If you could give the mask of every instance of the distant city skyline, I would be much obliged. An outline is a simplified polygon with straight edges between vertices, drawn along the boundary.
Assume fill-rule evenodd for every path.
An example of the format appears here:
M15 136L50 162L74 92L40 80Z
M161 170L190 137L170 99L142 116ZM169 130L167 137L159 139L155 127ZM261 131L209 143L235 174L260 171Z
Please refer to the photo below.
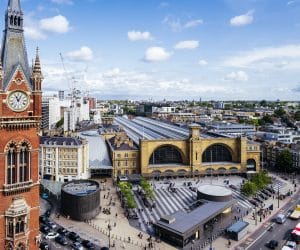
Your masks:
M34 58L35 47L39 46L45 80L43 86L45 93L61 89L66 90L71 87L70 80L73 76L76 80L75 86L84 91L89 91L91 95L105 99L123 99L186 100L213 100L262 100L299 100L300 84L299 74L300 68L300 0L245 0L185 1L173 0L167 1L105 0L20 0L25 16L25 36L30 59ZM59 53L63 55L68 75L65 74L60 58ZM6 0L0 3L3 15L7 5ZM4 17L0 23L4 28Z

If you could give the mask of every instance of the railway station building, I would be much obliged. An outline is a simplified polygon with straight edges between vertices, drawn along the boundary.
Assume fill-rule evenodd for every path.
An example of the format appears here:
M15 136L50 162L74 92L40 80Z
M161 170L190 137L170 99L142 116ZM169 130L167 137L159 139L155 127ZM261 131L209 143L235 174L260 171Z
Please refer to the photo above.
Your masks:
M123 132L117 132L106 137L106 141L113 158L114 177L121 175L139 174L148 178L197 176L214 175L248 174L256 172L260 170L260 145L242 136L236 136L204 132L201 132L199 125L195 124L190 125L189 128L179 127L173 124L142 117L137 117L131 120L123 117L116 117L113 123L122 128ZM135 162L133 167L128 165L132 160ZM127 158L127 166L124 157Z

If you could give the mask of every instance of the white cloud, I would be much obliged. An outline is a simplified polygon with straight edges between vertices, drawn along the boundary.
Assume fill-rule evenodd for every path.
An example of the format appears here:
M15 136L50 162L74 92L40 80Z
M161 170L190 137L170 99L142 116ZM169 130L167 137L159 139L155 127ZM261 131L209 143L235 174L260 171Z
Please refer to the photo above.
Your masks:
M146 40L153 40L153 38L150 32L146 31L143 32L139 31L131 30L133 31L129 31L127 35L128 35L128 39L131 41Z
M254 14L254 10L251 10L249 11L245 14L231 18L230 23L233 26L244 26L252 23L254 19L253 14Z
M249 78L247 74L243 71L238 71L236 72L232 72L225 76L224 80L229 81L248 81Z
M179 32L185 29L187 29L199 26L199 25L203 24L203 20L201 19L190 20L186 22L182 22L179 18L174 18L173 16L169 15L163 19L162 23L168 25L170 29L174 32Z
M170 58L172 54L172 53L165 50L164 48L160 47L151 47L147 49L145 53L144 60L148 62L151 62L164 61Z
M70 29L69 22L66 17L65 17L61 15L59 15L49 18L41 19L39 23L40 30L41 29L49 32L58 33L65 33L69 31Z
M205 60L199 60L198 64L201 66L204 66L208 65L208 62Z
M73 1L71 0L50 0L54 3L61 4L65 4L69 5L73 4Z
M242 52L235 56L229 58L224 61L225 66L234 67L250 67L257 66L257 63L265 63L269 60L276 60L280 59L281 62L279 62L282 66L291 67L296 64L299 64L300 58L300 44L292 44L278 47L269 47L250 50L251 51ZM286 62L286 59L292 59L298 61L293 63ZM277 61L274 65L278 65ZM282 62L285 62L283 66Z
M202 24L203 24L203 20L201 19L196 19L198 20L193 20L189 21L186 23L185 23L184 27L186 28L190 28L198 26Z
M196 49L199 45L199 41L193 40L187 40L185 41L181 41L177 43L174 47L174 48L179 50L182 49Z
M69 52L67 55L70 60L75 61L89 61L93 59L93 52L89 47L85 46L83 46L78 50Z
M161 2L159 6L159 8L165 8L170 6L171 5L167 2Z
M26 26L25 25L24 30L26 38L28 38L34 40L42 40L47 38L45 34L41 33L43 32L38 29L39 28Z

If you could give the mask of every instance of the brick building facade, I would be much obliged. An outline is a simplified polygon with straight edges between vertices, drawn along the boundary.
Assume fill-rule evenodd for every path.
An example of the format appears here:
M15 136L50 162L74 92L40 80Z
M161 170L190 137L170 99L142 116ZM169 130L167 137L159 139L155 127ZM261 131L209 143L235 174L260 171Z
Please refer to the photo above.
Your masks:
M36 242L39 235L39 174L38 170L39 154L39 130L41 119L41 84L43 79L38 52L33 67L29 67L23 32L23 14L19 0L9 0L7 10L5 16L5 27L1 54L0 75L0 186L0 249L6 249L31 250L38 249Z

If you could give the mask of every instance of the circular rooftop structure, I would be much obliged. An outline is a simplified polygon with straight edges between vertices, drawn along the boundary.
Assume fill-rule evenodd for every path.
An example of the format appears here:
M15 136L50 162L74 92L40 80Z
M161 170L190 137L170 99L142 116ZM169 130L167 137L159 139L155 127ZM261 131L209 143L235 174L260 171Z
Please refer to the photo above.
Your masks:
M232 199L232 191L227 188L223 186L217 185L212 185L206 184L208 185L202 185L198 187L197 194L197 198L199 199L203 199L211 201L215 201L219 202L228 201Z
M91 219L95 217L99 213L100 199L100 186L98 182L89 180L77 180L73 181L63 184L61 190L61 207L62 213L66 215L71 217L72 219L82 221Z

